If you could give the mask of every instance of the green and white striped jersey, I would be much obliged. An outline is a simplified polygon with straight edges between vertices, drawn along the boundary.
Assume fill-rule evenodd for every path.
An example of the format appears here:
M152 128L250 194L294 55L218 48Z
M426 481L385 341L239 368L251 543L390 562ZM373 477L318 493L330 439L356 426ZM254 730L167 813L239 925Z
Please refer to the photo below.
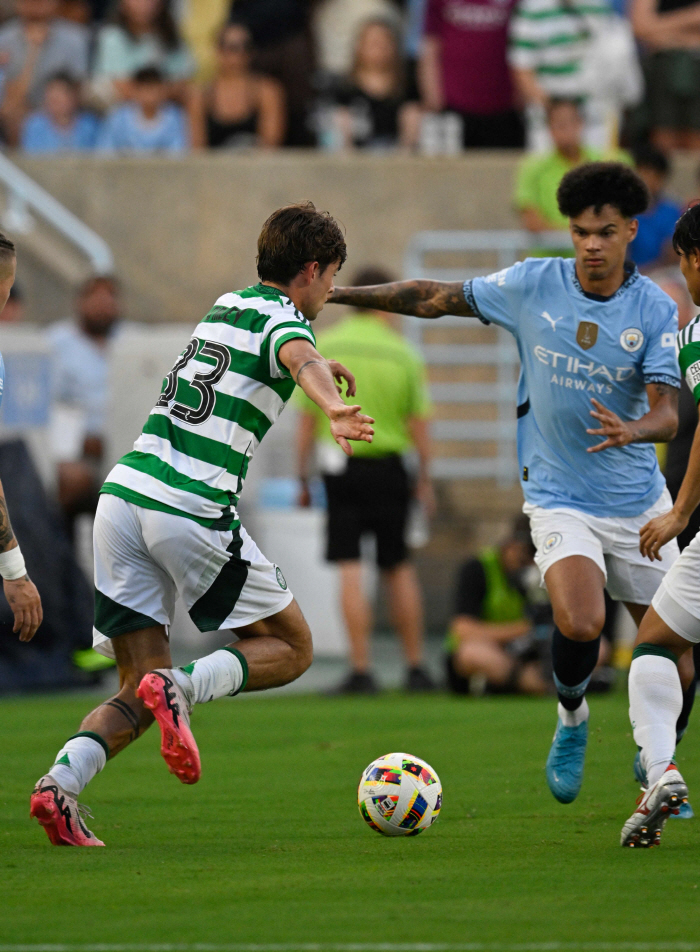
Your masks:
M281 345L295 338L305 338L315 345L315 337L309 323L284 294L268 286L260 284L243 290L222 295L196 329L191 340L164 381L161 394L131 452L122 457L109 474L101 492L116 495L137 505L188 517L207 527L226 529L238 523L235 507L246 477L249 462L263 437L281 414L296 386L278 356Z
M689 322L677 335L677 349L680 368L689 388L693 394L696 403L700 402L700 315Z
M511 67L533 70L539 82L550 96L578 98L585 95L586 90L582 88L584 60L590 40L597 26L610 18L611 10L605 0L520 0L510 20L508 62Z

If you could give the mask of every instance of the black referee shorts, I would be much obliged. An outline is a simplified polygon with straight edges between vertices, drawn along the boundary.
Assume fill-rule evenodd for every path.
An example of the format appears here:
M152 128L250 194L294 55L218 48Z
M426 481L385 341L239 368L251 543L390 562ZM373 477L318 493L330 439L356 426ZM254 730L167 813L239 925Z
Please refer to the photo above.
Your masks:
M383 569L393 568L408 558L405 536L411 496L410 480L399 455L382 458L349 458L345 473L324 476L327 498L327 543L326 558L332 562L360 559L360 541L363 534L373 534L376 538L378 566Z

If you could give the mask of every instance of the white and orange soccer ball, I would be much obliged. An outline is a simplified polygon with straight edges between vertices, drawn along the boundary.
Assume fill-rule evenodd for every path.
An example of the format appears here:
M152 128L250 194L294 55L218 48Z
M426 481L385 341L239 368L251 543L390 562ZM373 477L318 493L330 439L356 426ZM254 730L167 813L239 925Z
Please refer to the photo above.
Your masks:
M431 766L421 759L406 753L386 754L371 763L362 774L358 790L358 805L363 818L372 829L386 836L417 835L434 823L439 815L442 803L442 787L438 776Z

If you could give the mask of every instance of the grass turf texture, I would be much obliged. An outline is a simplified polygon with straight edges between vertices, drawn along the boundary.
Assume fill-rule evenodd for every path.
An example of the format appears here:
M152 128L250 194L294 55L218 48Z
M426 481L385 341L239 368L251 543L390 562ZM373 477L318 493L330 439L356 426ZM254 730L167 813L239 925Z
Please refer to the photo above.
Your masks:
M33 698L0 702L3 729L0 934L0 943L79 942L127 943L348 942L665 942L698 939L700 820L668 822L660 850L621 850L618 836L637 795L631 769L634 752L624 694L593 700L587 772L581 796L570 806L558 805L547 790L543 768L555 723L555 702L523 699L462 699L389 695L372 698L279 697L216 702L196 709L193 725L202 753L203 775L197 786L182 787L161 762L155 728L115 760L93 781L85 796L96 817L89 825L108 846L104 849L56 849L28 815L28 792L91 705L91 698ZM375 757L393 750L407 751L431 762L443 781L444 804L439 823L417 837L386 839L366 827L356 807L356 788L362 769ZM700 807L700 777L692 728L680 748L680 766Z

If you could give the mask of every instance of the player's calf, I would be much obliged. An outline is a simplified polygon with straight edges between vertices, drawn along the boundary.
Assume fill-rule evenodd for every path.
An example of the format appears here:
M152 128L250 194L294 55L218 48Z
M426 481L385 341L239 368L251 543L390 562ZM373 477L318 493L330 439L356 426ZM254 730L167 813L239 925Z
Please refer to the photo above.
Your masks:
M283 610L249 625L235 630L240 640L180 668L158 668L144 675L136 694L157 719L161 732L161 753L171 771L184 783L195 783L202 774L198 749L190 728L190 713L194 705L237 694L245 688L260 690L285 684L296 679L307 669L312 660L312 643L310 630L297 604L293 601Z
M282 610L253 624L234 630L241 640L235 644L247 661L249 675L247 685L247 690L262 690L283 685L294 681L306 671L313 661L313 646L311 632L298 604L294 600Z

